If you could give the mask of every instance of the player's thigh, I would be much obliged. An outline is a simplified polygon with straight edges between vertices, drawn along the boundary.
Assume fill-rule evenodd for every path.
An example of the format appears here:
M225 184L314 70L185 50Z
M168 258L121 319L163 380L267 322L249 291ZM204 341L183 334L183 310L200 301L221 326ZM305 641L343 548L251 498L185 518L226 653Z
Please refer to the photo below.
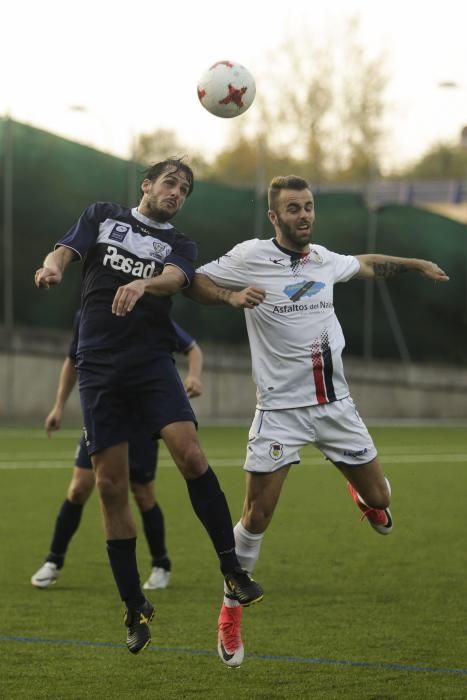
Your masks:
M246 477L246 488L242 519L244 526L251 532L263 532L271 520L280 497L283 485L291 465L287 465L271 473L257 473L247 472Z
M344 464L355 466L368 464L377 459L377 451L371 436L365 424L359 415L351 398L347 398L324 405L311 407L310 411L313 418L316 437L315 444L328 460L335 464Z
M93 453L91 457L96 477L96 484L99 488L105 483L110 487L125 484L128 491L129 473L128 442L121 442Z

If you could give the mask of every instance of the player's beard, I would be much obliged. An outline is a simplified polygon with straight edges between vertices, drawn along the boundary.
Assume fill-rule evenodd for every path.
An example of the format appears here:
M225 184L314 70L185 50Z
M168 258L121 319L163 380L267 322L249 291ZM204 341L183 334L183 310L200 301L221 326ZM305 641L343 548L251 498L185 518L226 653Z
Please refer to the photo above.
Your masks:
M303 250L311 243L312 237L312 225L311 222L308 230L298 231L296 227L288 224L281 219L279 215L277 215L277 224L281 232L285 247L295 248L297 247Z
M156 205L151 203L147 203L147 208L149 217L155 221L160 223L164 223L168 221L176 214L176 210L174 211L169 211L156 206Z

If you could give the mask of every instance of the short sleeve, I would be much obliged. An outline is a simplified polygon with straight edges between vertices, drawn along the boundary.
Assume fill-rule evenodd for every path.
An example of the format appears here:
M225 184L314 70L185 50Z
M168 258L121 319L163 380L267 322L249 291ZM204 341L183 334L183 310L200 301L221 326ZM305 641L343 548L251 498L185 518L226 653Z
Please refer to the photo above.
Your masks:
M208 276L212 281L221 286L231 288L244 288L250 284L248 277L248 267L246 263L244 244L239 244L219 258L208 263L198 268L195 272Z

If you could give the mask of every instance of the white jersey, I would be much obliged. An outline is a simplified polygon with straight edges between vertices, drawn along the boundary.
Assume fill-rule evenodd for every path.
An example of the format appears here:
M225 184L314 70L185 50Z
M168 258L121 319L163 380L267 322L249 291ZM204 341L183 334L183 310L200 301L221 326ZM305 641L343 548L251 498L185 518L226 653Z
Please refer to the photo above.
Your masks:
M349 395L349 389L343 373L342 354L345 344L342 329L334 311L333 298L334 283L347 281L359 271L359 261L353 256L336 254L319 245L312 245L306 254L294 253L279 246L274 239L252 239L240 243L222 257L198 268L198 272L206 275L218 285L237 290L249 286L261 287L266 290L266 298L258 307L245 311L245 315L252 359L252 374L257 387L257 408L266 410L285 409L333 402Z

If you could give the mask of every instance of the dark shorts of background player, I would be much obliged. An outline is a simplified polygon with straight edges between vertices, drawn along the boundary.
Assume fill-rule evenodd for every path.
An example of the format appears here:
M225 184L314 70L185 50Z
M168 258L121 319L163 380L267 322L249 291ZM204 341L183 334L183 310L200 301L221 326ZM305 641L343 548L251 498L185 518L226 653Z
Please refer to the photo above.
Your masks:
M158 441L153 439L146 435L140 435L136 434L130 438L129 447L130 482L141 484L147 484L154 480L157 467L158 445ZM77 447L75 459L75 466L84 469L92 470L92 463L85 444L85 439L83 434Z
M197 422L182 382L176 369L173 357L168 353L140 363L135 362L131 347L127 352L115 353L104 351L87 351L77 354L77 365L81 405L84 421L86 446L89 455L101 450L132 439L135 431L153 438L159 438L161 429L172 423L183 421L193 422L197 427Z

